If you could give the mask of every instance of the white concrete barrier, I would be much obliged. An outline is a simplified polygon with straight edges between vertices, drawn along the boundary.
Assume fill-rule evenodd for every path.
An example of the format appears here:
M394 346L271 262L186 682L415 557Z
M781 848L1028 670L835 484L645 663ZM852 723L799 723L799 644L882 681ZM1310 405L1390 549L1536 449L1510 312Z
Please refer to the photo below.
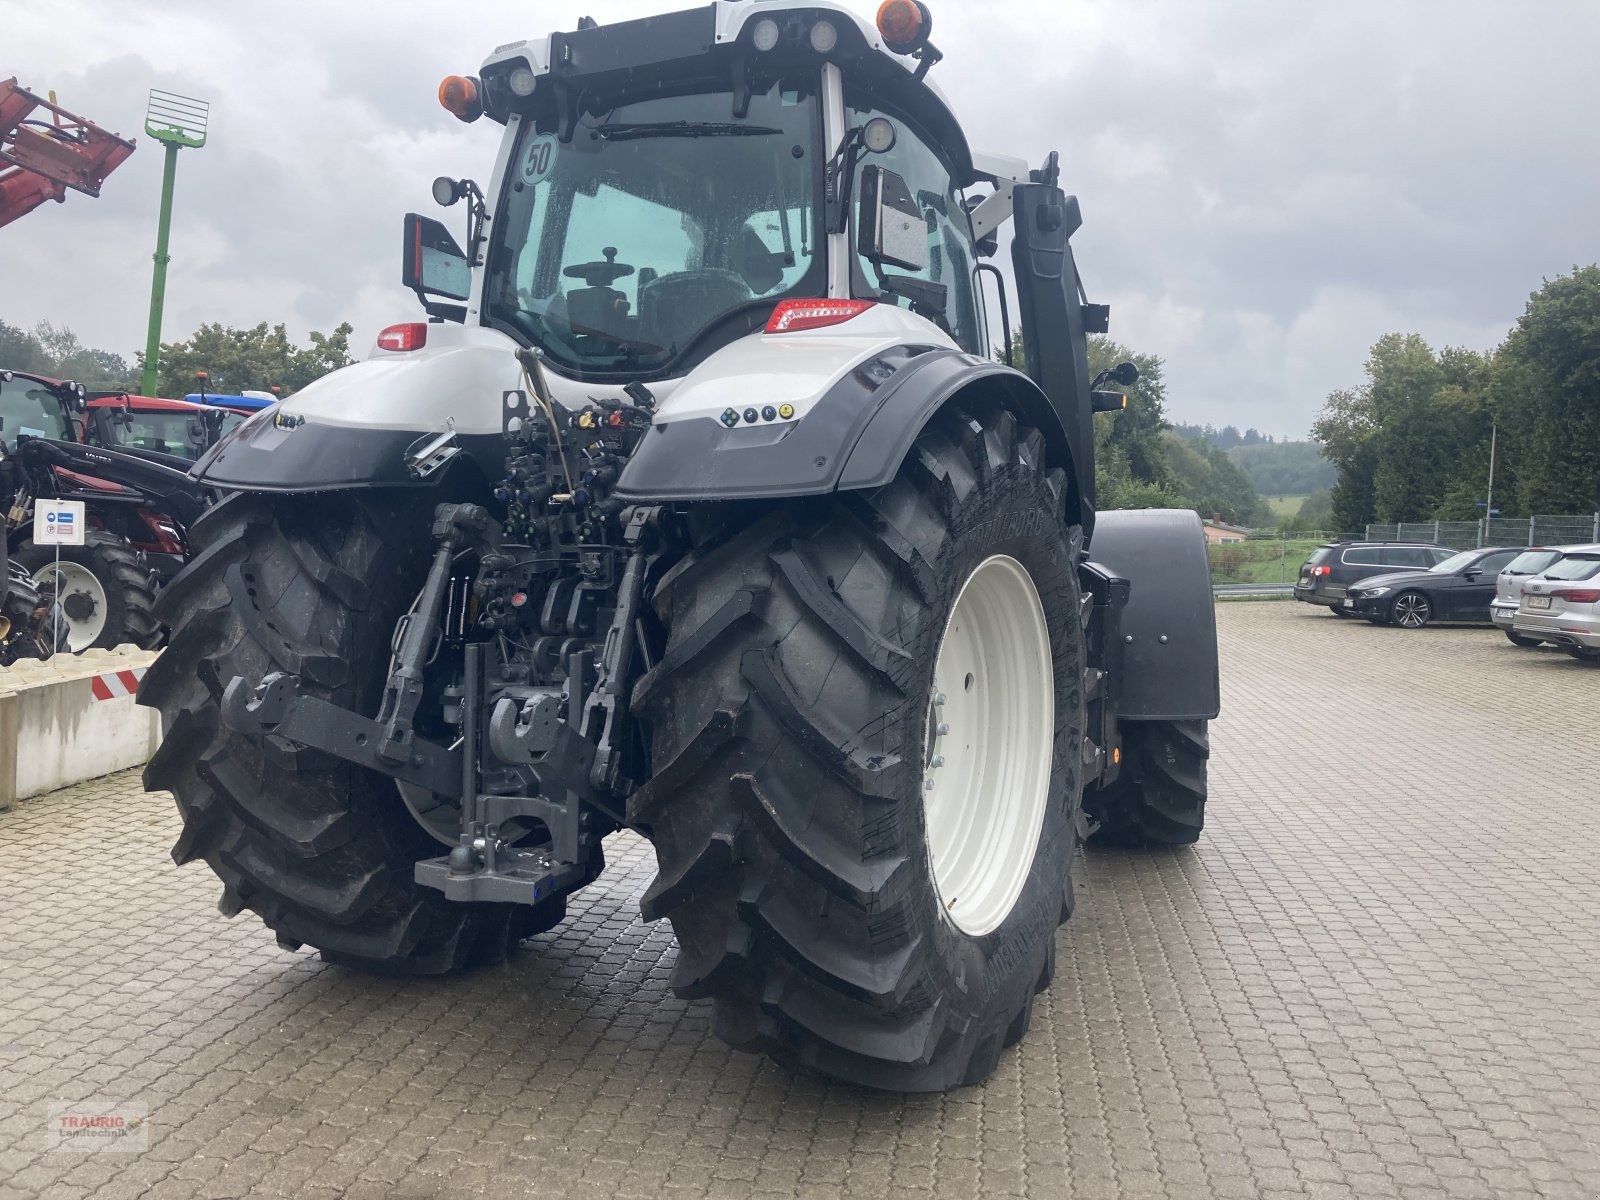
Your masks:
M91 650L78 655L60 655L47 662L25 661L0 670L0 810L19 800L147 762L159 742L159 718L154 709L137 707L133 694L139 678L158 654L127 646L112 650Z

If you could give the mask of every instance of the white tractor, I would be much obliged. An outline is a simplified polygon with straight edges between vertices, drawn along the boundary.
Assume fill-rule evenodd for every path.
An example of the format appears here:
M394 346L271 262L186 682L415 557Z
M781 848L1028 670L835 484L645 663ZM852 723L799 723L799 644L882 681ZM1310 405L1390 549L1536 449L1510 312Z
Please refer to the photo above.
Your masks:
M368 359L315 382L222 439L196 471L228 497L191 530L198 555L159 601L172 641L140 692L162 712L165 736L145 781L175 794L185 822L175 859L203 858L224 882L222 911L254 910L285 945L384 972L439 973L495 962L564 917L567 896L601 874L605 837L626 828L650 839L659 863L642 915L673 922L676 992L714 1001L717 1032L731 1043L868 1087L935 1091L982 1080L1025 1031L1074 899L1069 869L1082 839L1188 844L1202 826L1208 721L1218 710L1215 634L1203 539L1194 513L1094 511L1092 413L1124 402L1088 377L1085 334L1106 329L1107 308L1085 302L1068 242L1081 220L1056 171L975 152L927 73L939 59L924 4L889 0L870 24L834 2L719 0L692 10L510 43L440 91L452 114L505 126L490 187L441 178L435 198L469 208L466 250L435 219L406 217L403 272L430 319L385 329ZM980 284L1008 219L1026 370L995 359Z

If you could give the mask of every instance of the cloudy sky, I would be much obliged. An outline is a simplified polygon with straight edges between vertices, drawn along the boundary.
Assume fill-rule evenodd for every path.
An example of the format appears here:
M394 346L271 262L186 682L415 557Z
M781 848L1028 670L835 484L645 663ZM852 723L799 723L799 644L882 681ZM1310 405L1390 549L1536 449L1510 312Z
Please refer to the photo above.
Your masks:
M1498 342L1541 280L1600 258L1600 167L1594 114L1600 113L1600 5L1586 0L1288 3L931 0L944 61L935 71L979 147L1038 160L1055 147L1087 220L1075 243L1092 298L1113 303L1113 335L1168 362L1169 416L1301 437L1328 390L1358 382L1366 349L1384 331L1417 331L1434 344L1488 349ZM211 100L212 143L181 157L164 337L183 338L201 321L286 323L295 338L349 319L362 346L384 325L417 312L398 282L401 214L432 209L428 188L435 174L488 175L500 127L458 124L435 103L440 76L471 71L496 44L573 25L585 12L603 22L665 9L665 3L354 0L252 4L206 0L57 0L9 8L0 72L141 143L97 201L74 195L0 231L0 318L25 327L48 319L130 359L143 344L162 155L140 126L150 86Z

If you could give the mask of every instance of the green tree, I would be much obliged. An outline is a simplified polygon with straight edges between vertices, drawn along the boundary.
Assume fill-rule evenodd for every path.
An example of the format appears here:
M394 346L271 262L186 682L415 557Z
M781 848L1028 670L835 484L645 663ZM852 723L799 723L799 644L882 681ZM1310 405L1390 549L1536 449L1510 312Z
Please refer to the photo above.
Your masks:
M1496 495L1506 497L1522 514L1600 511L1600 266L1587 266L1548 282L1531 296L1525 311L1494 358L1489 386L1492 411L1499 424L1500 452L1496 469Z
M233 395L246 390L268 390L277 385L286 396L329 372L352 362L348 341L353 326L343 322L330 335L312 331L307 346L296 346L289 338L284 324L269 327L265 321L252 328L240 329L213 323L203 325L186 341L162 344L158 389L166 396L180 397L195 390L195 372L203 370L209 374L208 391Z
M1332 392L1313 426L1313 436L1322 447L1324 456L1338 469L1338 482L1332 487L1330 514L1337 530L1358 530L1375 520L1374 476L1377 456L1376 440L1379 426L1368 388Z
M1488 494L1492 436L1498 430L1494 467L1494 502L1509 515L1600 511L1600 266L1588 266L1543 284L1504 343L1490 356L1450 347L1435 355L1417 335L1387 334L1373 346L1362 387L1331 393L1313 432L1338 474L1332 497L1334 526L1350 532L1371 521L1471 520Z
M90 389L114 389L131 386L133 374L124 358L114 353L85 346L69 328L57 326L42 320L31 333L0 321L0 367L28 371L43 375L80 382Z
M1162 359L1153 355L1137 353L1103 335L1091 335L1088 339L1088 367L1091 380L1100 370L1131 360L1139 369L1139 381L1127 391L1127 405L1119 411L1095 415L1096 461L1113 465L1116 472L1110 479L1100 475L1097 484L1100 493L1120 491L1123 480L1155 486L1160 489L1175 490L1162 433L1167 426L1165 415L1166 392ZM1107 451L1114 445L1120 453L1114 456ZM1101 496L1100 507L1109 507Z
M1227 453L1208 439L1189 440L1170 428L1162 435L1173 489L1204 517L1217 518L1229 523L1252 526L1262 522L1269 513L1249 478Z
M1320 531L1342 532L1333 517L1333 498L1331 489L1326 488L1310 494L1302 502L1297 512L1279 524L1285 532Z

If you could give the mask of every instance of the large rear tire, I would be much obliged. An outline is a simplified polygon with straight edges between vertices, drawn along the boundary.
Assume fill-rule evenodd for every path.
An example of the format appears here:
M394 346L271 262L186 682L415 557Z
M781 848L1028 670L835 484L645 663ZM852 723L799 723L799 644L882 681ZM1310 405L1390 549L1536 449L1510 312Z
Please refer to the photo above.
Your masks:
M1180 721L1124 722L1122 771L1115 783L1086 795L1085 809L1100 825L1089 841L1098 844L1129 847L1190 845L1198 841L1203 827L1207 788L1207 761L1209 757L1209 722L1202 720Z
M67 639L71 652L130 644L149 650L160 644L162 630L154 614L155 594L150 571L141 554L121 538L98 529L86 532L84 546L60 546L60 566L58 578L56 547L25 543L15 554L16 561L28 571L41 589L52 588L68 622Z
M646 918L670 917L680 948L671 983L681 996L714 999L716 1032L729 1043L864 1086L903 1091L939 1091L985 1078L1029 1025L1033 998L1054 973L1054 928L1070 914L1082 753L1084 653L1077 570L1081 531L1064 523L1066 476L1046 466L1044 438L997 408L980 419L949 412L921 435L894 483L876 492L793 502L745 524L730 518L662 579L652 600L670 635L664 657L638 684L632 701L651 729L655 778L630 801L630 816L653 840L660 870L641 905ZM935 692L968 685L1019 722L1041 721L1037 759L1025 739L981 769L960 758ZM951 804L933 803L959 763L963 778L990 780ZM1037 638L1036 674L1000 649L1010 636ZM990 623L981 635L992 651L963 649L955 626L967 618ZM1016 769L1011 786L1039 803L1009 805L990 771ZM991 610L969 606L970 587L995 589ZM976 653L985 665L960 669L958 651ZM935 763L942 746L951 750L951 766ZM1027 763L1041 763L1033 793Z
M297 674L305 693L374 716L385 680L395 623L418 590L427 566L426 513L378 512L347 496L304 499L235 495L208 512L190 531L198 554L162 593L157 613L173 628L172 641L144 678L139 702L160 708L165 737L145 772L145 787L174 793L184 826L172 853L179 865L202 857L224 883L219 909L229 917L248 907L291 949L309 943L331 961L396 974L434 974L503 960L521 937L553 925L564 912L564 898L537 907L455 902L413 880L414 863L441 854L440 845L410 814L391 780L320 753L242 736L220 721L221 692L235 675L255 682L274 669Z

